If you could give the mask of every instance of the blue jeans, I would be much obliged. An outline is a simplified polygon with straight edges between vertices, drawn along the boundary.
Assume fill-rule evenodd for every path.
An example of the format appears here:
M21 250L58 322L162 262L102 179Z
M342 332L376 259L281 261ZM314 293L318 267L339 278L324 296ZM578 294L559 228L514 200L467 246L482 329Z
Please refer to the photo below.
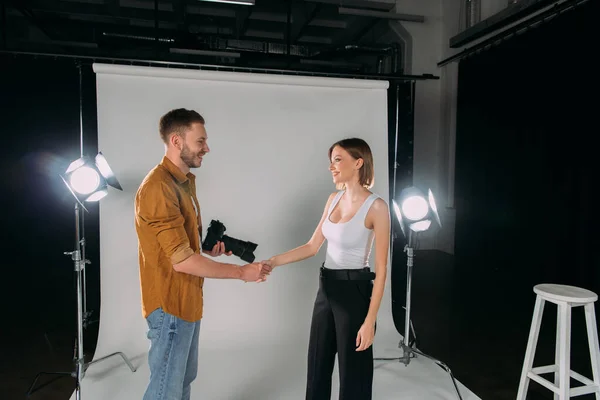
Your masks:
M198 345L200 322L187 322L165 312L159 307L148 316L147 321L149 329L147 335L151 342L148 359L150 371L150 381L142 400L190 400L190 385L197 376L198 364Z

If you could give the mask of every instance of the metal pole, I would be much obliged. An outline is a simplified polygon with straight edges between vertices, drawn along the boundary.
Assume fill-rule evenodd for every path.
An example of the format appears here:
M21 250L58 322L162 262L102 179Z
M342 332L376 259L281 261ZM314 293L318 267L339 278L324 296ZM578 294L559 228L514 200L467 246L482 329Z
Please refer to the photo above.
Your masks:
M400 87L398 83L395 83L395 87L396 91L395 95L396 99L395 129L394 152L393 178L392 191L392 200L395 200L396 196L396 190L397 170L398 166L397 157L398 150L399 120L399 89ZM392 235L392 239L390 257L393 263L394 243L395 235Z
M83 157L84 153L83 136L83 107L82 102L83 104L82 97L82 67L80 62L77 63L78 68L79 80L79 114L80 136L80 157Z
M410 330L411 299L412 276L413 262L412 234L413 233L409 229L409 242L405 249L407 253L407 284L406 303L405 322L405 326L404 345L406 348L404 349L405 353L410 344L409 338ZM410 354L405 354L406 358L404 361L407 366L410 358Z
M77 201L75 204L75 228L76 244L75 251L71 253L75 268L77 287L77 349L76 372L76 399L79 400L81 397L81 383L84 373L84 361L83 338L83 306L82 283L82 265L85 265L81 258L81 245L80 222L80 208Z
M246 67L190 63L176 62L172 61L150 60L117 58L93 56L56 54L35 52L0 51L0 54L43 56L54 58L71 58L84 60L103 61L114 63L118 63L158 65L163 65L177 67L194 67L203 70L213 70L235 72L266 73L288 75L309 76L332 77L355 79L387 80L391 82L396 81L435 80L440 78L431 74L413 75L384 75L339 73L284 69L274 69L254 67Z
M86 287L87 283L85 266L88 262L85 252L85 224L84 217L85 213L81 213L81 251L83 279L83 320L84 318L83 326L87 327L87 294ZM80 157L84 157L84 148L83 125L83 99L82 92L83 94L82 85L82 66L80 62L78 62L79 84L79 114L80 136Z
M292 19L292 11L293 7L292 0L288 0L287 8L286 39L286 51L288 58L288 63L290 62L291 58L291 47Z

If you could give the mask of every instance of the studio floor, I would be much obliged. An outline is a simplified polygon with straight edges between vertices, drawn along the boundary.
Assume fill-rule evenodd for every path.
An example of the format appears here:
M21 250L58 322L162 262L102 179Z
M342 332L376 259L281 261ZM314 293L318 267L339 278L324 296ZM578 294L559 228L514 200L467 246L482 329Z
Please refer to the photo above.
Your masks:
M456 273L454 258L444 253L421 251L418 256L413 282L413 297L414 323L420 350L445 362L455 374L464 400L515 400L533 306L534 295L509 296L512 278L499 270L496 276L487 278L493 285L475 285L474 281L482 281L483 277L465 278ZM303 367L305 349L283 344L267 349L256 349L254 356L246 351L242 360L236 351L202 351L201 372L194 388L199 399L303 399L304 384ZM38 319L28 324L27 318L14 319L12 325L0 332L0 398L8 400L24 399L36 374L41 371L69 371L73 350L74 331L61 330L60 322L48 327ZM420 357L412 360L408 367L396 362L376 361L374 399L457 399L456 394L448 373L428 360ZM148 376L145 355L130 355L138 369L134 374L117 358L91 366L84 381L85 399L139 399ZM583 315L573 314L572 368L590 377ZM71 398L74 386L72 378L64 377L45 385L54 378L44 375L37 384L42 386L29 399L64 400ZM554 355L554 324L555 310L548 308L544 315L535 363L551 362ZM396 346L400 336L389 333L389 337L379 341L386 346L375 347L376 357L392 357L402 354ZM242 385L227 385L224 368L239 372L248 368L248 380ZM551 392L532 382L527 398L531 400L553 399ZM94 330L90 328L85 347L93 350ZM268 352L270 361L258 363ZM594 398L590 395L578 397L585 400ZM54 320L49 315L44 321ZM335 382L333 392L339 388Z
M304 398L305 373L304 368L304 350L289 346L275 345L268 348L255 349L251 351L230 349L226 350L203 351L201 356L199 377L192 387L192 399L231 400L299 400ZM449 376L445 371L426 359L419 358L412 360L408 367L393 361L375 362L373 398L385 400L400 399L426 399L453 400L458 398ZM83 398L91 400L113 399L118 400L141 399L149 376L146 357L142 356L132 360L139 368L134 374L117 358L103 365L97 364L89 369L82 390ZM461 384L459 386L463 400L475 400L480 399ZM333 379L332 400L338 399L337 367Z

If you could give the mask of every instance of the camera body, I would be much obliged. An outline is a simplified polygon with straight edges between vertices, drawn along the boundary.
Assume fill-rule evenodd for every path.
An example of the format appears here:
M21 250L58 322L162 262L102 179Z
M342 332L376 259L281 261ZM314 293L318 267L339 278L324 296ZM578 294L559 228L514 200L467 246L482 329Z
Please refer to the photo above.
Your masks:
M202 244L202 249L206 251L211 251L218 241L223 241L226 253L230 251L236 256L248 263L254 262L255 258L254 252L258 245L249 241L245 241L223 234L226 230L225 225L218 220L211 220L208 228L206 237Z

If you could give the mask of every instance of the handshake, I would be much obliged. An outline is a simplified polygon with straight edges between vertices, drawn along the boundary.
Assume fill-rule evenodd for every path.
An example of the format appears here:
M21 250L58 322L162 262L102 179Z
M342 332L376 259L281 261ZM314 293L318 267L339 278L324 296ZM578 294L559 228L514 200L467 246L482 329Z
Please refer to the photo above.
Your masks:
M269 275L273 268L273 262L270 260L265 260L263 261L250 263L240 267L241 274L240 279L246 282L257 282L257 283L266 281L267 276ZM232 255L232 251L226 251L224 242L217 241L210 251L203 248L204 253L213 257L217 257L224 254L229 256Z
M271 272L273 268L272 262L269 260L264 260L264 261L247 264L241 267L241 279L245 282L254 282L258 283L266 281L267 277Z

